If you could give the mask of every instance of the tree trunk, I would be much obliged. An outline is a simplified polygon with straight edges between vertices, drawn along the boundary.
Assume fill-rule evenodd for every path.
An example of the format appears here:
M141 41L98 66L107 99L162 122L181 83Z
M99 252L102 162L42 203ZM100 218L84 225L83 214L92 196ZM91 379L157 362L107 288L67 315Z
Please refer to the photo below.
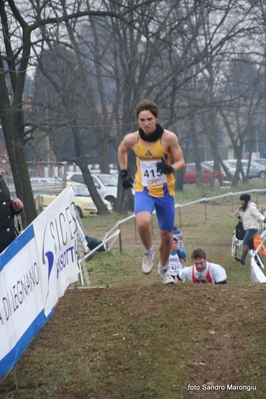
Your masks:
M74 126L74 123L72 128L73 132L73 135L75 148L77 159L75 162L80 168L83 174L84 179L87 186L90 192L93 201L100 215L109 214L109 211L106 206L103 202L94 184L89 170L87 166L87 159L84 152L83 142L80 136L80 132L79 128Z
M106 139L103 146L103 144L102 143L100 151L99 149L99 152L100 169L102 173L110 174L110 165L109 167L110 161L109 163L110 157L110 146Z
M126 190L122 188L120 174L119 172L118 187L117 198L115 206L115 211L122 214L127 214L129 209L132 213L134 210L134 200L132 190L128 189ZM136 167L135 155L131 149L128 153L128 175L134 179L135 175Z
M90 171L89 170L86 163L85 158L84 159L81 163L78 164L78 165L82 171L85 183L87 186L90 192L92 199L94 203L97 208L99 214L101 215L105 215L110 213L103 201L96 188L93 182Z
M9 109L9 112L7 112L6 117L2 117L2 125L9 159L14 181L17 197L21 199L24 205L24 209L21 215L23 229L24 228L29 225L37 216L37 212L35 204L26 161L23 138L24 133L23 128L23 121L22 114L19 110Z

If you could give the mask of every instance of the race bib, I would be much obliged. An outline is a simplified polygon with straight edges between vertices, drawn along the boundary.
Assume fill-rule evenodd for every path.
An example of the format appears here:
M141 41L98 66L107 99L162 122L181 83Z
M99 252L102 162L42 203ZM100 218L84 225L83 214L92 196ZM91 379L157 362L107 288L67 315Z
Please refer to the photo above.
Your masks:
M145 188L146 187L161 185L167 182L166 175L161 172L157 172L156 164L159 160L156 160L152 161L140 161L140 168L142 180L142 184Z

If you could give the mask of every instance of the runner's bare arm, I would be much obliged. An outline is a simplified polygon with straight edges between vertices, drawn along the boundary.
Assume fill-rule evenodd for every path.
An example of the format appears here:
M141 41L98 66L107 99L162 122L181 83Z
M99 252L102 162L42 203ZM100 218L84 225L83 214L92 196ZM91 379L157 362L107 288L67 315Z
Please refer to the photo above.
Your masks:
M127 156L128 151L134 147L136 141L136 137L135 133L128 133L123 139L118 148L118 160L120 167L121 170L126 170L128 167L128 154Z
M177 137L174 133L167 131L167 133L165 139L165 143L168 152L169 150L172 154L175 162L171 165L174 170L177 171L182 170L185 166L185 162L182 150L179 144L178 138Z

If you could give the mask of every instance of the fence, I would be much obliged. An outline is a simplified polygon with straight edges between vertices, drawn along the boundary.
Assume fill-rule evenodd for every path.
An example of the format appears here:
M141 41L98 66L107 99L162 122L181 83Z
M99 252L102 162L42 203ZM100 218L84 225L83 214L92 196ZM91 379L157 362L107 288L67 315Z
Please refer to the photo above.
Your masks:
M203 204L204 208L204 217L207 221L208 213L208 208L207 206L209 202L219 200L219 199L229 197L231 206L233 213L234 207L234 197L236 196L239 198L240 195L244 193L256 193L256 203L259 207L259 193L266 193L266 189L253 189L251 190L236 192L231 192L216 196L212 197L206 197L193 201L182 204L179 203L175 204L175 207L178 212L179 222L179 227L182 227L182 208L190 206L198 203ZM119 230L119 248L121 253L123 248L121 229L122 224L135 217L135 213L129 216L116 222L114 226L110 230L106 232L104 240L108 241L109 239L113 237L113 233L115 230ZM257 251L254 252L251 258L251 282L266 282L266 278L261 270L254 260L254 256L256 256ZM135 240L137 240L136 223L135 225ZM95 250L90 252L85 256L89 257ZM263 235L263 242L266 238L266 235ZM262 231L262 225L260 229ZM155 214L155 211L152 213Z
M190 202L183 204L176 204L174 208L178 209L179 217L179 226L182 227L182 214L181 210L182 208L193 204L200 203L204 204L204 210L205 220L207 220L207 206L208 202L213 201L214 201L221 198L230 197L230 199L232 211L234 210L234 204L233 197L236 196L240 196L241 194L248 193L256 193L256 201L257 206L259 205L258 196L259 193L265 193L266 195L266 189L253 189L251 190L244 191L238 192L231 192L223 194L218 196L210 197L206 197Z
M82 265L87 258L89 257L103 245L106 245L106 250L111 250L115 242L119 239L119 249L122 253L123 245L122 239L121 228L122 224L136 217L134 213L125 218L117 221L111 229L106 232L101 244L97 247L90 251L82 255L79 259L79 266L82 283L83 283L82 270ZM239 196L244 193L256 193L256 202L258 207L258 198L259 193L266 193L266 189L255 189L251 190L238 192L231 192L216 196L212 197L206 197L193 201L182 204L179 203L175 204L175 207L178 211L179 223L179 227L182 227L182 208L199 203L204 205L204 217L207 221L208 213L208 202L219 200L219 199L228 197L230 200L232 211L234 210L234 196ZM261 277L255 278L254 276L256 273L252 272L252 280L261 279ZM135 225L135 241L137 241L137 235L136 222ZM38 206L38 197L36 197L36 206ZM252 265L255 263L251 261L251 266L252 270L254 269ZM260 276L265 274L257 272L257 273ZM264 235L263 241L266 237ZM112 241L109 243L110 239ZM155 211L152 213L155 214ZM82 236L82 232L80 235Z
M234 204L233 199L234 196L239 196L244 193L256 193L256 202L257 206L259 205L258 196L259 193L265 193L266 195L266 189L255 189L251 190L238 192L231 192L216 196L212 197L205 197L194 201L188 202L183 204L177 203L175 205L176 210L178 210L179 223L179 227L182 227L182 208L199 203L204 205L204 216L206 221L207 219L208 214L208 210L207 206L208 202L214 201L221 198L230 197L231 207L233 212L234 208ZM116 229L122 225L122 224L135 217L135 213L115 223L115 225L106 233L105 238L107 238L109 234L110 234ZM135 230L135 239L137 235L136 232L136 228ZM155 214L155 211L152 213Z

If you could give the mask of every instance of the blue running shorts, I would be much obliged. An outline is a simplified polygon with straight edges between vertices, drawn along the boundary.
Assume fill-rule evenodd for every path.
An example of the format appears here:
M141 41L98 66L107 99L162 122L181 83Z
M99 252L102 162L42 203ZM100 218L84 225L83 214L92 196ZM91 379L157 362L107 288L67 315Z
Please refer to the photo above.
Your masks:
M147 191L143 190L145 191L139 192L135 192L135 215L143 211L147 211L152 214L155 208L159 229L166 231L172 231L174 226L175 216L175 203L174 196L170 196L169 194L165 194L165 197L161 198L155 197L150 196Z

